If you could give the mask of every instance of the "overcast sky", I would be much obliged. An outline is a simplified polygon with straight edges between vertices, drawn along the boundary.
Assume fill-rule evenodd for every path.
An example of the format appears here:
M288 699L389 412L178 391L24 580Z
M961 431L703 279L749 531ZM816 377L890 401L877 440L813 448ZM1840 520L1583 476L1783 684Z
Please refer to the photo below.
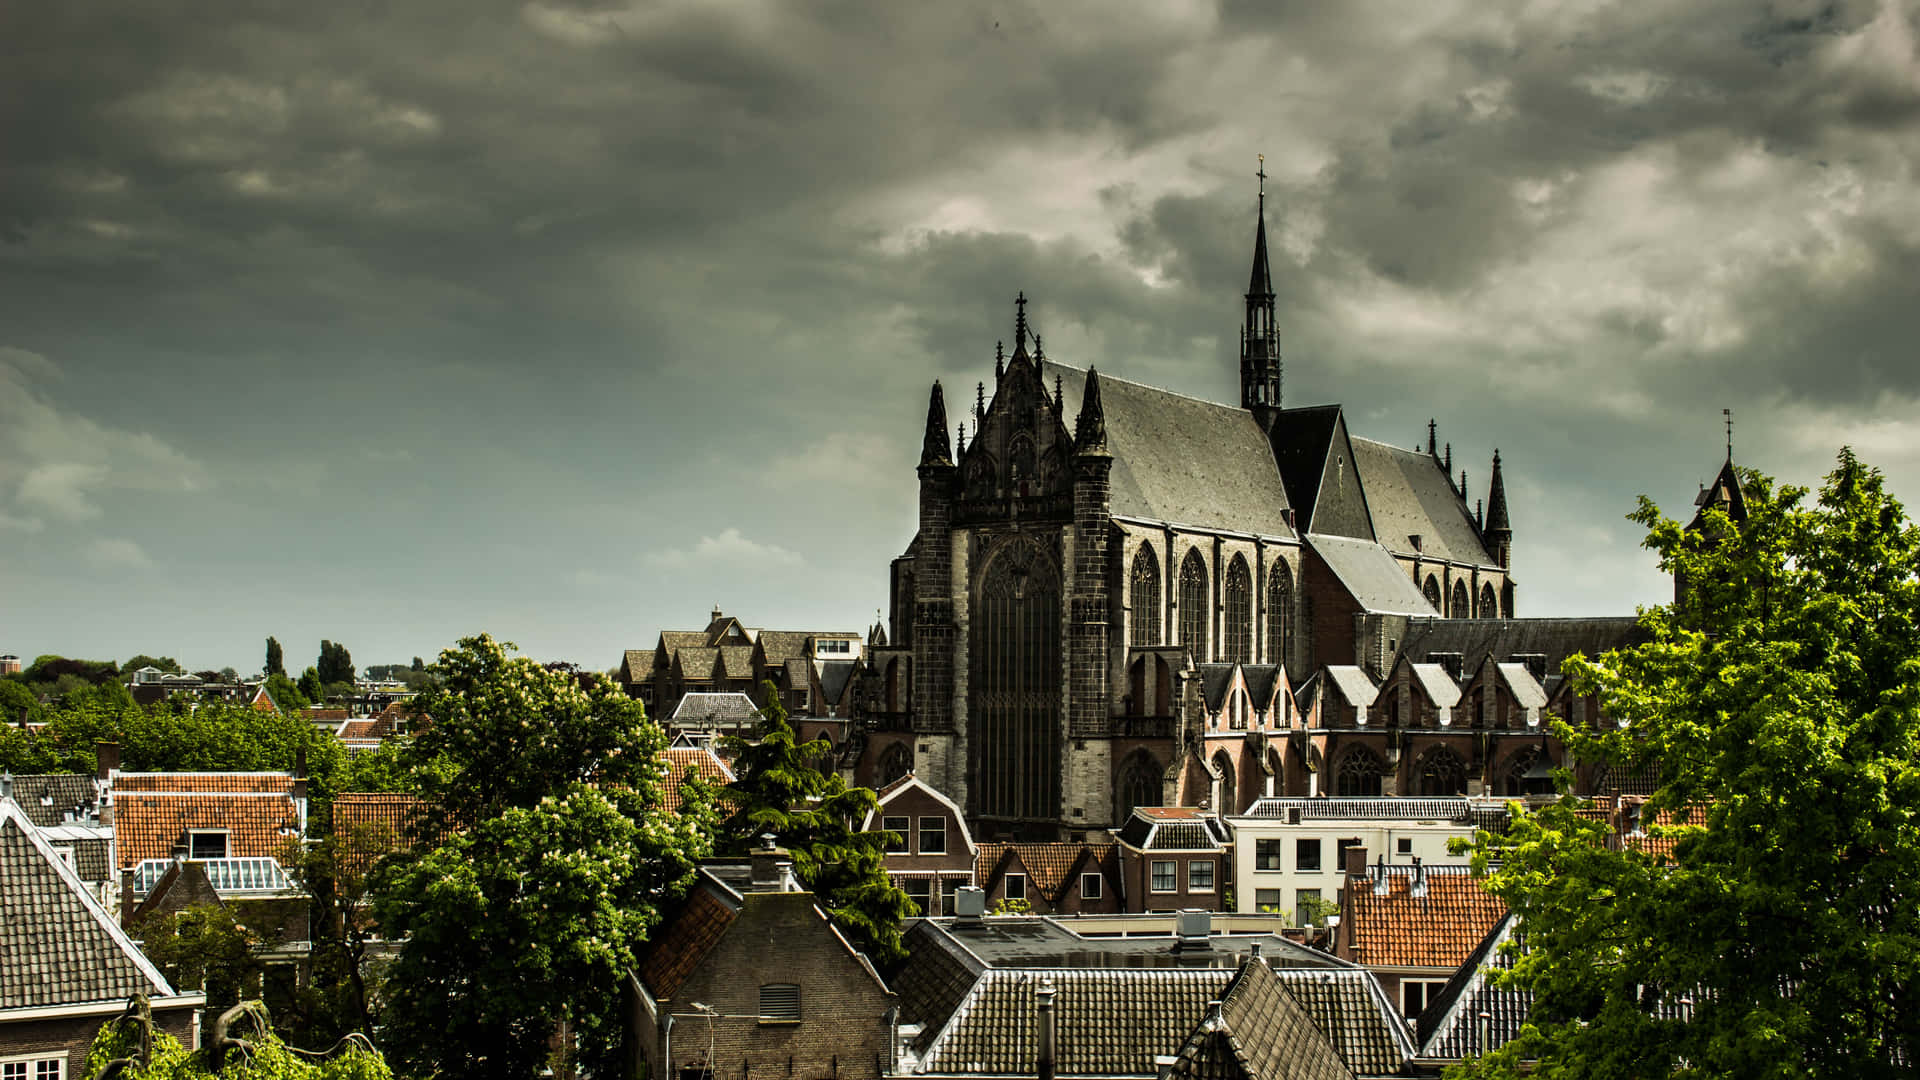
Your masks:
M1344 403L1355 433L1411 446L1434 416L1479 496L1496 446L1505 459L1522 615L1624 614L1667 593L1626 514L1642 492L1678 515L1721 462L1721 408L1733 408L1738 461L1814 484L1844 442L1920 499L1920 6L1904 2L1338 3L794 3L778 0L619 4L482 0L228 5L27 0L0 5L0 652L124 658L141 651L256 671L269 633L303 667L323 637L346 643L359 664L407 660L484 629L531 652L605 668L664 628L701 626L715 603L759 627L864 630L885 600L886 567L914 530L917 453L930 380L969 402L1024 288L1050 358L1216 400L1237 401L1237 335L1251 243L1257 154L1265 153L1288 404Z

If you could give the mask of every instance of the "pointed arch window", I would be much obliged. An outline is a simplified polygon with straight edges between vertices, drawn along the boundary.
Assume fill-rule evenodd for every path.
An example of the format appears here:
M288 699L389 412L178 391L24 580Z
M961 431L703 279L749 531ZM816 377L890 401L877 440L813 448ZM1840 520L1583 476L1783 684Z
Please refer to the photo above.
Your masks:
M1441 746L1433 749L1422 760L1416 778L1419 796L1451 796L1464 795L1466 788L1466 772L1464 764L1458 755L1449 747Z
M1490 582L1482 585L1480 593L1477 617L1483 619L1495 619L1499 617L1498 605L1495 592Z
M1137 750L1127 760L1121 776L1119 792L1121 798L1120 819L1129 818L1136 807L1161 805L1162 800L1162 767L1146 750Z
M1223 630L1225 650L1224 661L1245 664L1252 663L1251 579L1246 560L1237 553L1230 564L1225 583L1225 624Z
M970 715L977 718L970 764L979 780L975 796L981 817L1021 820L1046 820L1058 817L1060 784L1061 585L1058 567L1039 545L1023 536L1004 545L988 559L975 590L970 629Z
M1355 747L1342 758L1337 774L1337 795L1345 797L1372 797L1381 796L1383 789L1382 777L1385 771L1385 764L1376 753L1364 747Z
M1525 776L1540 758L1540 747L1531 745L1522 748L1511 756L1501 777L1499 794L1506 796L1522 796L1526 795Z
M913 763L912 752L906 744L894 743L884 753L881 758L876 779L876 787L883 787L911 772Z
M1215 754L1213 761L1214 768L1220 773L1219 786L1220 798L1216 814L1236 814L1240 810L1237 801L1237 778L1234 762L1224 749Z
M1187 649L1194 664L1207 662L1208 571L1198 549L1190 549L1182 563L1178 594L1180 644Z
M1423 594L1436 613L1443 613L1441 589L1436 576L1429 574L1423 587Z
M1275 561L1270 575L1267 608L1267 662L1284 665L1292 653L1291 631L1292 627L1291 613L1293 600L1292 574L1285 561Z
M1152 646L1160 644L1161 595L1160 572L1156 554L1150 544L1142 543L1132 564L1130 587L1131 646L1140 647Z
M1455 581L1452 589L1449 606L1446 615L1450 618L1471 618L1468 590L1464 581Z

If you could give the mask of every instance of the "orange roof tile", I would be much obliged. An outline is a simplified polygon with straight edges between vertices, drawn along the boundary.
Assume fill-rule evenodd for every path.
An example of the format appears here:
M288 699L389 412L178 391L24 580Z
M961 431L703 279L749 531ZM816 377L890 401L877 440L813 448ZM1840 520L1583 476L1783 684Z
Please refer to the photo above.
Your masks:
M343 859L351 870L364 871L379 853L384 853L385 843L390 838L396 851L405 851L411 847L410 829L420 818L426 806L424 801L410 794L382 793L340 793L333 803L333 834L345 849ZM350 839L356 829L371 829L375 834L366 838L375 850L364 850Z
M656 998L671 999L708 950L716 943L735 917L735 911L706 888L695 886L683 910L654 942L641 965L641 979Z
M1108 870L1116 848L1115 844L1067 843L988 843L980 844L976 862L976 881L990 884L996 872L1017 861L1029 878L1029 884L1050 902L1058 900L1071 884L1069 877L1082 863L1081 857L1084 852L1089 870Z
M227 857L277 857L286 844L300 835L300 810L293 797L293 775L284 773L258 774L177 773L173 774L116 774L112 796L116 839L121 869L132 868L146 859L167 858L191 830L222 830L228 833Z
M681 789L689 769L693 770L708 784L717 787L733 782L735 776L723 761L710 751L699 747L668 748L659 752L658 759L668 767L662 786L662 804L666 810L677 812L682 802Z
M1347 877L1345 915L1352 928L1352 960L1366 966L1458 968L1507 912L1505 902L1485 891L1481 880L1463 866L1424 866L1425 896L1412 896L1413 867L1387 866L1388 891L1378 896L1368 872Z

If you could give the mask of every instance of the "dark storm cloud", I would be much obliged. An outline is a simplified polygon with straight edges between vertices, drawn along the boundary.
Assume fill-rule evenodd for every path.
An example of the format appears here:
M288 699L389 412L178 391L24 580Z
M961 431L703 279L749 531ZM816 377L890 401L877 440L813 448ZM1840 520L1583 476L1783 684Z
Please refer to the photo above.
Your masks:
M1739 411L1757 463L1783 472L1821 467L1839 433L1920 468L1898 416L1917 399L1912 284L1917 263L1915 12L1898 4L1641 4L1073 5L442 3L393 6L12 5L0 13L0 331L8 378L67 450L19 451L0 479L0 530L25 548L5 572L53 625L81 575L234 576L279 583L266 613L241 603L198 631L208 643L263 636L269 618L303 619L339 640L391 595L422 614L385 632L397 659L483 626L595 663L720 599L765 624L861 624L884 593L883 566L912 530L912 453L931 377L966 399L1011 329L1013 292L1025 288L1051 357L1229 400L1253 205L1253 154L1264 151L1290 401L1345 400L1360 432L1408 444L1437 415L1480 489L1495 440L1507 454L1530 610L1591 610L1658 595L1619 517L1640 489L1686 496L1717 455L1719 408ZM250 547L209 524L275 506ZM170 628L158 586L120 622ZM109 619L87 608L64 624L77 637ZM365 591L303 587L347 576Z

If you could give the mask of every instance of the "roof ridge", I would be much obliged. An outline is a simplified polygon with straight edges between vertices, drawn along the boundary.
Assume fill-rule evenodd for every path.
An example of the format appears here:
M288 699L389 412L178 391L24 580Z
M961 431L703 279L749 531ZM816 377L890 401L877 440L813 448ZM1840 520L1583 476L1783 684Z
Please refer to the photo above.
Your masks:
M1240 406L1213 401L1177 391L1159 387L1103 372L1098 376L1102 382L1116 382L1197 403L1209 405L1235 412L1245 412ZM1059 368L1065 371L1085 375L1092 368L1081 368L1048 359L1042 362L1043 367L1049 366Z

